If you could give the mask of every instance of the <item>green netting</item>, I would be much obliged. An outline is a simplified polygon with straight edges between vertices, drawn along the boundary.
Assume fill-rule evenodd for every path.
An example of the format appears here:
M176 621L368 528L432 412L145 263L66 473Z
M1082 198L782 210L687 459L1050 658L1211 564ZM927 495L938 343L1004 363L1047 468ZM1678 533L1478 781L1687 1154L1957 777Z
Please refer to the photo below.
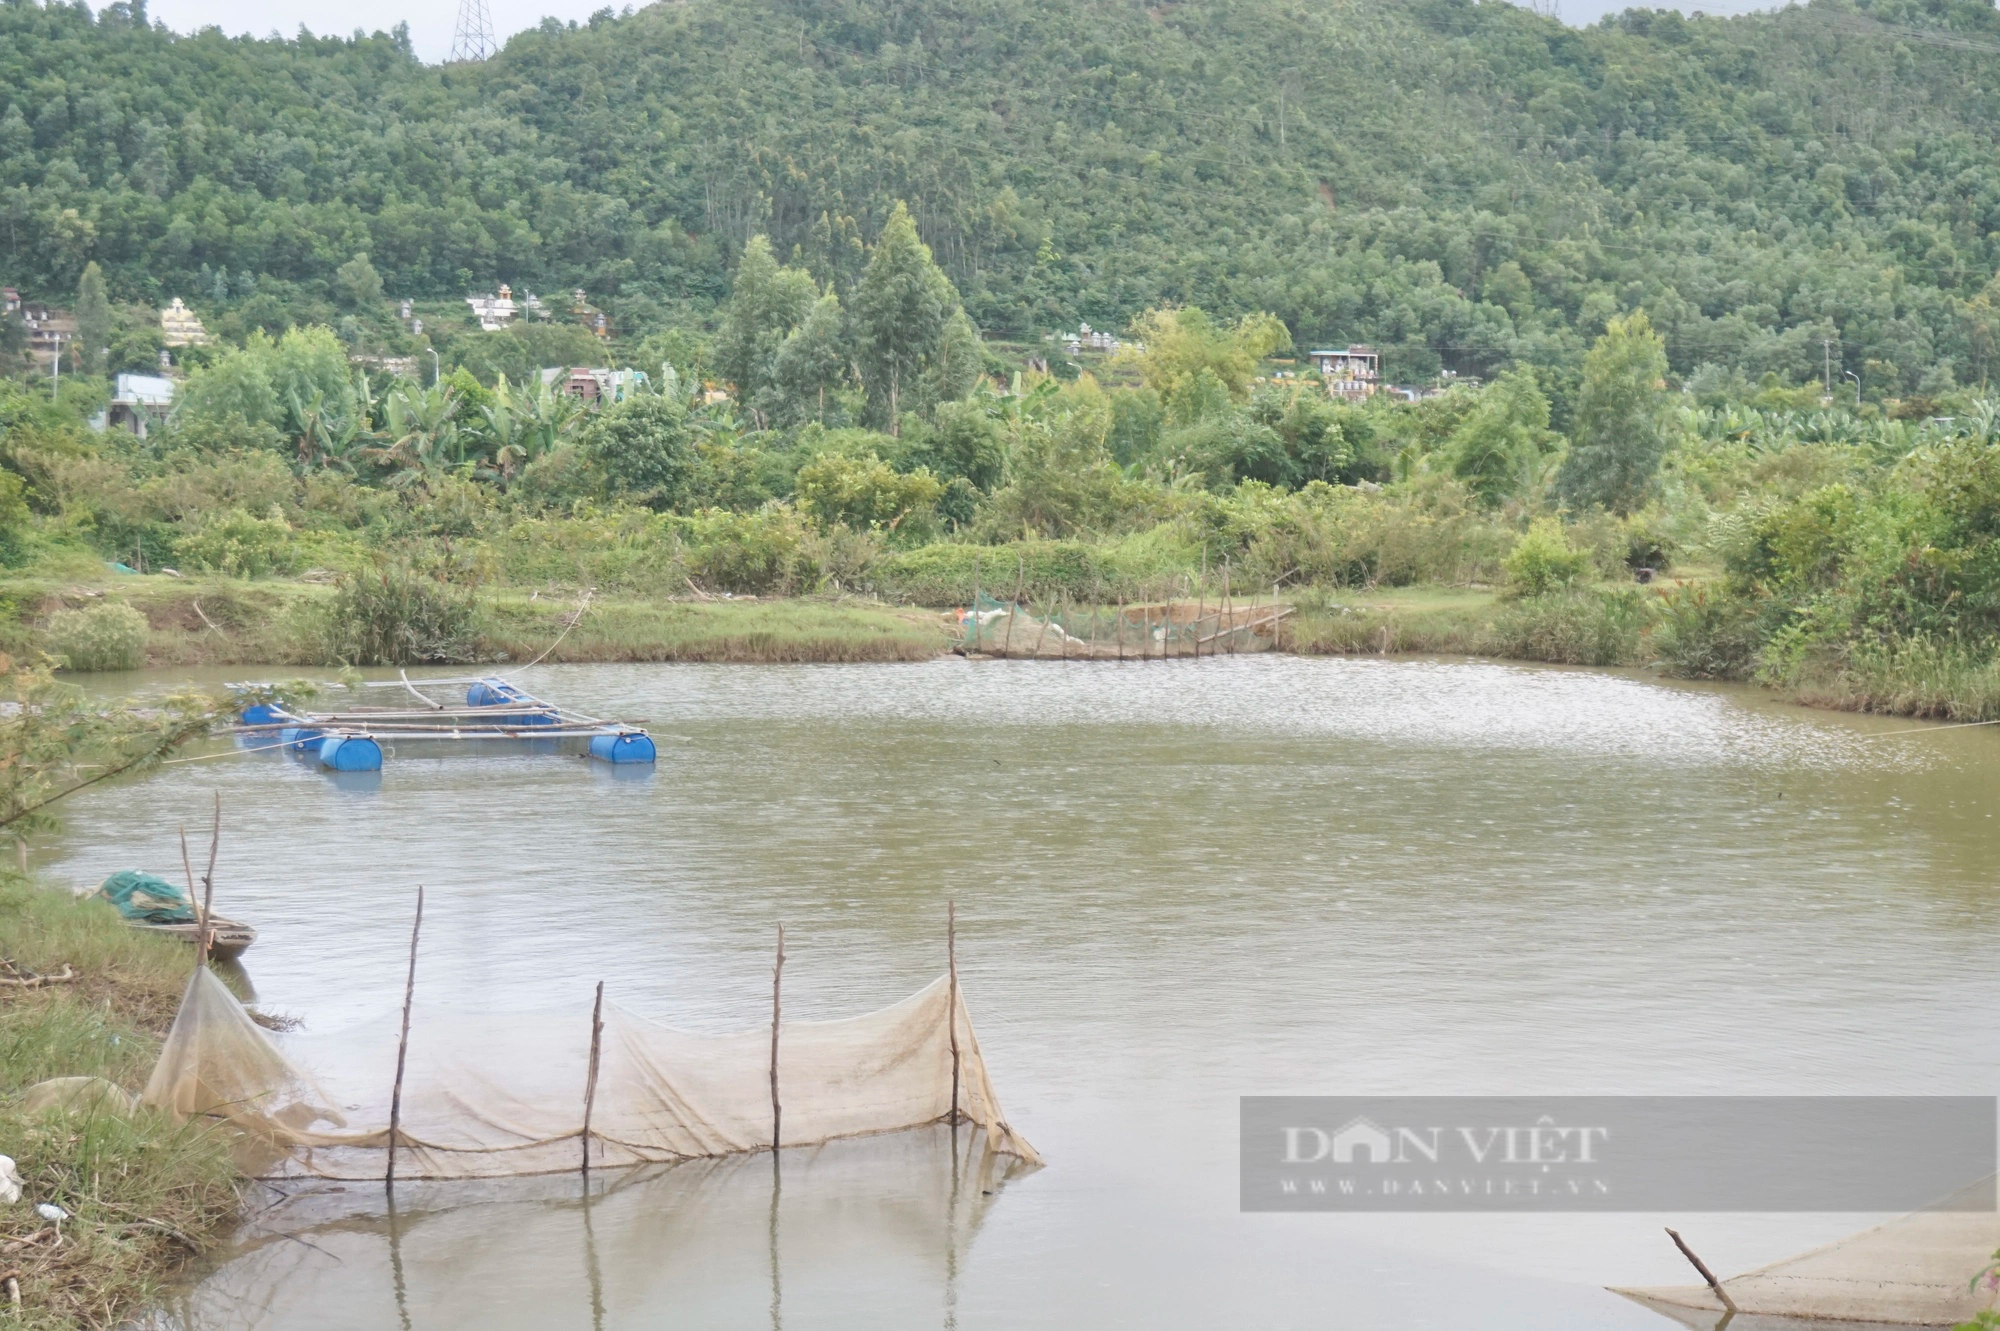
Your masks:
M164 879L135 870L126 870L115 873L106 879L95 895L109 902L127 919L160 924L196 922L197 916L190 900L179 888Z

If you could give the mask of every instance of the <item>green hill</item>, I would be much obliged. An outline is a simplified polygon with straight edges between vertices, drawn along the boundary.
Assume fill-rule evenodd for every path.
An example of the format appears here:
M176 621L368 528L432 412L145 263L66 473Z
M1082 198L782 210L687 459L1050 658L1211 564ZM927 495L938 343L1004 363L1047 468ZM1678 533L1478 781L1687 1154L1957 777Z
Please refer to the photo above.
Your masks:
M365 250L393 296L447 297L500 281L544 291L585 287L628 335L709 317L753 233L845 289L894 201L902 198L988 336L1029 337L1085 319L1111 328L1162 301L1279 313L1301 343L1373 339L1392 378L1490 371L1512 360L1572 367L1612 313L1643 305L1682 373L1707 362L1802 380L1820 375L1828 338L1839 364L1888 389L1984 380L1996 367L1994 271L2000 266L2000 15L1971 0L1825 0L1772 15L1696 19L1639 10L1581 32L1504 3L1252 0L955 0L916 7L882 0L695 0L522 33L484 66L425 67L396 35L276 42L168 34L126 4L105 11L4 0L0 24L0 277L62 299L94 257L121 298L183 296L211 318L236 307L250 323L331 317L334 269Z

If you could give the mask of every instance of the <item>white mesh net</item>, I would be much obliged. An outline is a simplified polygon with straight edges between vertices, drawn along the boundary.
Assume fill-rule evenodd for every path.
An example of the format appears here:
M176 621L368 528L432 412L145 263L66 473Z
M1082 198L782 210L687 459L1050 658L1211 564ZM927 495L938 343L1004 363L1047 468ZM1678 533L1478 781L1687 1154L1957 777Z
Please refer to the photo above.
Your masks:
M590 1008L507 1016L422 1013L412 1022L396 1143L396 1176L408 1178L463 1178L572 1171L582 1166L589 1065ZM280 1155L280 1171L349 1179L380 1178L385 1173L395 1061L395 1031L365 1042L374 1056L317 1076L285 1056L215 976L203 969L193 975L142 1101L183 1115L225 1118ZM799 1146L947 1121L953 1106L955 1031L959 1120L983 1128L996 1149L1037 1164L1040 1157L1004 1121L964 1004L948 978L942 977L912 996L883 1010L844 1020L781 1023L776 1058L782 1146ZM772 1145L771 1029L724 1035L690 1034L607 1004L588 1132L592 1168L715 1157Z

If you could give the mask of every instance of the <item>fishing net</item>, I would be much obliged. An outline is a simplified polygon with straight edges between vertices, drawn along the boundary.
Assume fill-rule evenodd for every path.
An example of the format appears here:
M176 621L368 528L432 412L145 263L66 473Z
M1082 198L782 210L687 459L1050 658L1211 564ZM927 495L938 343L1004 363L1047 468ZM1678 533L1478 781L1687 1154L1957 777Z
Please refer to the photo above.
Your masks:
M1042 604L1000 601L981 593L972 605L958 612L959 647L966 653L1011 658L1137 660L1224 654L1268 650L1277 644L1280 626L1293 610L1271 598L1246 602L1169 601L1123 606L1076 604L1060 598Z
M1824 1246L1721 1282L1744 1315L1891 1325L1949 1325L1970 1321L1992 1296L1972 1283L1974 1275L1987 1267L2000 1247L2000 1213L1942 1208L1963 1204L1969 1194L1990 1207L1995 1182L1990 1178L1932 1209L1915 1212ZM1711 1327L1724 1305L1706 1285L1616 1290L1693 1326L1684 1314L1697 1313L1701 1327Z
M402 1084L395 1173L406 1178L470 1178L577 1170L582 1162L588 1096L590 1164L595 1168L711 1157L769 1148L773 1133L771 1030L712 1036L675 1029L606 1002L594 1091L590 1069L591 1007L506 1016L421 1009L413 1016ZM226 1119L272 1151L276 1172L349 1179L380 1178L385 1172L396 1061L396 1029L388 1025L327 1047L281 1051L216 977L203 968L194 974L141 1101L179 1114ZM953 1106L955 1033L959 1120L983 1128L997 1149L1034 1163L1040 1158L1005 1122L962 998L945 976L908 998L880 1011L840 1021L781 1023L776 1061L782 1146L799 1146L947 1121Z

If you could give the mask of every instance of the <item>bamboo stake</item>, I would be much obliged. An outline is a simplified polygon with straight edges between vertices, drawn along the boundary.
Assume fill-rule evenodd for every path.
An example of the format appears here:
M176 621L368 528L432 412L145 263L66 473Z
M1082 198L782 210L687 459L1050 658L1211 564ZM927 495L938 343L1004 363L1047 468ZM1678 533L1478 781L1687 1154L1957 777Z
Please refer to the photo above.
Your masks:
M392 1088L388 1149L385 1183L389 1189L393 1189L397 1144L400 1131L400 1103L405 1072L418 944L424 905L424 888L419 884L411 938L404 1004L402 1014L395 1076Z
M1195 658L1199 660L1201 635L1200 630L1205 610L1205 581L1206 575L1204 546L1204 565L1201 579L1197 587L1197 612L1193 627L1193 648Z
M971 605L972 645L971 651L978 651L981 625L979 604L980 596L980 576L979 557L976 552L973 559L973 595Z
M948 1025L950 1049L952 1061L952 1083L950 1121L954 1128L958 1125L961 1078L961 1056L956 1027L958 992L955 951L955 901L948 900L948 928L947 933L950 988Z
M1053 613L1053 601L1045 607L1041 620L1040 630L1038 633L1032 655L1034 659L1039 659L1049 623Z
M1127 606L1122 596L1118 606L1115 628L1117 659L1122 663L1125 658L1125 647L1123 637L1123 628L1126 618Z
M214 796L214 808L210 854L203 878L203 897L199 920L199 934L198 965L206 966L212 942L211 912L214 874L219 846L219 836L221 809L219 789Z
M601 1038L603 1027L601 1014L604 989L603 981L598 981L596 987L592 1018L592 1026L582 1133L582 1173L587 1176L589 1167L589 1144L595 1093L600 1065Z
M1719 1280L1674 1229L1669 1227L1665 1230L1682 1254L1696 1269L1733 1317L1739 1310Z
M1223 575L1223 612L1231 631L1229 642L1229 651L1233 654L1236 648L1234 633L1235 625L1231 593L1230 562L1225 556Z
M1025 573L1024 556L1017 552L1017 582L1013 598L1009 605L1008 624L1003 644L1002 655L1005 659L1011 654L1011 635L1018 612L1021 594L1023 590Z
M773 1135L772 1140L774 1153L779 1149L781 1138L781 1105L779 1095L779 1071L778 1067L782 969L785 958L783 925L779 924L777 932L777 947L773 986L773 1012L771 1034L770 1082L773 1118Z

